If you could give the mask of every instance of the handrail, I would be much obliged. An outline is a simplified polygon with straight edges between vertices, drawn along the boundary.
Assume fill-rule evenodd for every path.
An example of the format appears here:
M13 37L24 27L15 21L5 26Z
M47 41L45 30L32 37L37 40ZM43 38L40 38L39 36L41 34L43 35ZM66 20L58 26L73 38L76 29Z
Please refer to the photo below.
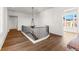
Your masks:
M33 37L36 41L38 39L36 35L32 33L30 33Z
M26 33L27 35L29 32L34 39L35 40L36 40L43 37L47 36L49 33L49 27L48 26L42 27L36 27L32 28L29 26L22 26L22 31ZM46 29L43 29L44 28ZM44 32L44 33L43 34L43 32Z

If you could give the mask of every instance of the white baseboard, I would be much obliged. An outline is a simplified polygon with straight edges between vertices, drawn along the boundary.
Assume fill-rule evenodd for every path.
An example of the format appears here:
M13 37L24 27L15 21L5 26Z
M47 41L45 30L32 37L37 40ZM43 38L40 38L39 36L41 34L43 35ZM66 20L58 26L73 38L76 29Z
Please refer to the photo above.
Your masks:
M2 33L0 36L1 37L0 40L1 40L0 43L0 51L4 43L7 36L8 32L4 34Z
M63 34L59 34L50 32L52 34L58 35L59 36L63 36Z
M48 38L50 35L47 36L43 38L36 40L34 40L28 36L28 35L21 31L33 44L34 42L34 44L44 40Z

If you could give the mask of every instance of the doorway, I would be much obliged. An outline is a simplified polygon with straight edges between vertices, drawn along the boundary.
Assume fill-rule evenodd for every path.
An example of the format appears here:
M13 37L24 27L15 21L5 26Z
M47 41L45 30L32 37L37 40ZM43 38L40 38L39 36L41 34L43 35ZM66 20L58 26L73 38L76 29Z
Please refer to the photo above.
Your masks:
M18 29L18 16L9 16L8 22L9 26L8 24L9 27L9 30L14 29Z

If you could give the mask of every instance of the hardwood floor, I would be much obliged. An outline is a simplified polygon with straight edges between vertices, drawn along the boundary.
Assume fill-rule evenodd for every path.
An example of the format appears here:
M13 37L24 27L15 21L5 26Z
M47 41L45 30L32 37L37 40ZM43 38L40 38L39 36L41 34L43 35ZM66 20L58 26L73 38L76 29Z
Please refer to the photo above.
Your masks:
M68 43L70 39L72 39L75 34L70 36L70 34L69 36L66 32L65 35L64 37L63 35L63 37L51 34L49 38L40 42L39 42L35 44L34 44L28 39L19 31L15 30L11 30L8 34L7 38L6 39L2 48L2 51L65 51L69 50L66 48L67 44Z

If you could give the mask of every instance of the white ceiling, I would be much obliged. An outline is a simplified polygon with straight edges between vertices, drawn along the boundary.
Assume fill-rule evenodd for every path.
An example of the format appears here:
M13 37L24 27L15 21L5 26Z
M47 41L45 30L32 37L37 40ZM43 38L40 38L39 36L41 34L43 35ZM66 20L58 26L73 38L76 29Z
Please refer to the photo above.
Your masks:
M26 13L32 13L32 7L8 7L8 10L13 11L21 12ZM47 9L51 8L53 7L34 7L34 13L38 13Z

